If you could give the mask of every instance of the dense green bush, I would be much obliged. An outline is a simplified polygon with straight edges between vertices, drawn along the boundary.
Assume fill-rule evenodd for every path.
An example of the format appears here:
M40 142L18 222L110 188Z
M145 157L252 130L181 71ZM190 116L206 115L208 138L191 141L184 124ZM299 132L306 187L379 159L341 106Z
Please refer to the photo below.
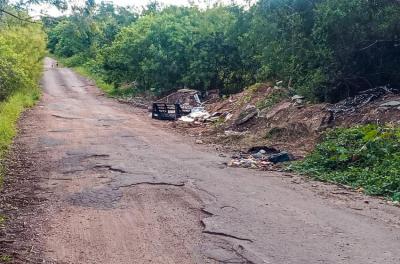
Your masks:
M295 92L320 101L335 101L354 94L361 90L387 84L398 85L400 78L398 74L400 58L400 22L398 18L400 14L400 6L398 2L391 0L378 1L374 0L260 0L250 11L250 26L244 41L247 47L245 51L258 67L252 68L258 81L273 78L282 80Z
M326 135L322 143L318 144L315 150L302 161L296 163L291 167L297 171L308 174L318 179L328 181L345 184L357 188L361 187L369 194L386 196L396 200L400 200L400 127L385 126L366 125L352 128L339 128L329 131Z
M1 166L1 159L12 140L16 132L16 122L20 114L25 107L32 106L39 96L38 82L42 71L42 60L44 57L46 44L45 39L45 35L40 25L36 24L22 22L16 19L2 18L0 21L3 25L0 29L0 168Z
M260 0L247 9L233 4L225 6L215 5L204 10L197 7L173 7L159 8L158 4L152 4L140 14L132 13L125 9L118 10L110 4L90 5L77 10L70 16L57 19L47 23L50 50L59 56L72 57L74 63L100 74L107 82L119 84L134 83L138 90L160 94L183 87L195 88L204 91L217 88L224 94L236 93L247 86L259 82L281 80L292 94L298 93L313 101L335 101L372 87L383 85L399 86L400 74L400 3L396 0Z
M29 87L33 87L36 83L38 76L40 75L42 66L41 61L44 55L45 42L43 33L39 26L25 26L11 25L0 29L0 101L4 100L11 94L17 90Z

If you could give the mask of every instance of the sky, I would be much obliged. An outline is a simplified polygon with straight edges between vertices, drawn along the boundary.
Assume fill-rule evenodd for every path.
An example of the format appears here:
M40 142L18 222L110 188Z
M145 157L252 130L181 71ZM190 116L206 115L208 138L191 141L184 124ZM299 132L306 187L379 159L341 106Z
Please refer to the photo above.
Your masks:
M40 14L44 12L49 15L54 16L59 16L63 14L58 10L54 7L47 5L41 5L39 6L34 6L30 12L31 16L36 17L40 16ZM107 0L108 2L112 2L116 5L123 6L134 6L139 8L146 5L148 3L152 0ZM189 5L189 0L157 0L164 5ZM231 0L193 0L192 2L198 3L199 6L204 6L211 5L216 2L229 3ZM83 4L86 0L70 0L69 2L76 4ZM239 3L244 3L246 0L235 0ZM96 0L96 2L101 2L101 0Z

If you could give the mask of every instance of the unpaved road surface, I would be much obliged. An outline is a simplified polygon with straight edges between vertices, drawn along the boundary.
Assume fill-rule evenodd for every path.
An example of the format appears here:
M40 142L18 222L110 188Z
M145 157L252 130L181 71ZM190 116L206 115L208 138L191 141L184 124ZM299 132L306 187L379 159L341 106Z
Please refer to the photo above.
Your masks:
M14 234L15 241L20 244L27 262L54 263L93 263L116 264L149 263L163 264L216 263L294 263L298 264L329 263L376 263L381 264L400 263L400 210L381 200L354 193L336 186L307 181L298 176L276 172L262 172L243 169L228 168L222 164L228 159L209 147L193 144L194 139L178 135L165 129L161 122L152 120L139 110L106 98L88 81L66 68L51 68L53 61L48 58L45 62L45 71L42 83L44 92L41 102L33 109L26 113L20 124L21 132L16 140L11 161L10 177L24 179L5 186L14 191L6 195L28 201L20 204L10 200L18 208L12 215L23 232Z

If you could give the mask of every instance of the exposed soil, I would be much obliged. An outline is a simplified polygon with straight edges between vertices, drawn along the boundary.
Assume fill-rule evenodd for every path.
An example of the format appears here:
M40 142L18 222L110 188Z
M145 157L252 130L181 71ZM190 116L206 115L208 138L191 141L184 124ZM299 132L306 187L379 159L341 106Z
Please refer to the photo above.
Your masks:
M216 122L197 122L193 123L177 122L168 124L176 131L202 138L205 142L217 144L227 150L246 150L254 146L264 145L288 151L300 158L312 151L326 129L339 126L344 127L367 124L400 124L400 107L379 107L384 103L390 101L399 101L400 97L398 93L387 94L360 107L355 111L342 113L335 115L328 109L334 105L325 103L313 104L305 101L300 105L286 96L280 99L273 105L261 109L258 115L241 125L235 125L234 121L244 110L248 105L258 105L268 98L272 99L274 91L287 91L283 88L275 87L269 83L253 85L240 93L232 95L225 99L214 100L205 104L206 109L212 114L217 112L223 114L222 118ZM224 131L234 131L239 133L226 135ZM226 114L232 115L229 121L225 119Z
M52 60L46 59L46 69L43 80L44 93L41 102L33 109L26 112L20 122L20 132L15 141L8 163L8 170L1 198L1 210L8 218L0 237L1 252L12 257L11 263L117 263L121 264L136 263L301 263L400 263L400 208L389 205L383 200L363 195L339 186L310 181L298 176L281 172L264 172L242 169L228 168L224 165L228 158L211 146L194 144L194 137L182 136L165 129L166 123L149 119L146 112L104 97L90 82L66 68L51 68Z

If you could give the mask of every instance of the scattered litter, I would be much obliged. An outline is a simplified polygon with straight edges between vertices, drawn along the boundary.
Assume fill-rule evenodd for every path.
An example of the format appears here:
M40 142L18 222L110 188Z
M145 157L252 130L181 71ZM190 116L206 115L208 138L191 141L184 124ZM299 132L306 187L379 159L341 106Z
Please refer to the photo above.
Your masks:
M267 146L255 146L248 149L247 153L248 152L253 154L259 152L263 152L265 154L273 154L280 153L278 152L280 151L275 148Z
M304 97L299 95L293 95L295 96L291 97L292 102L296 103L294 104L298 104L300 105L304 103Z
M381 107L399 107L400 105L400 101L390 101L385 103L384 103L379 106Z
M377 99L387 94L395 92L394 90L389 88L385 86L374 88L359 92L356 96L348 98L340 102L335 104L327 109L329 111L335 116L339 114L344 113L348 114L356 112L360 108Z
M205 107L195 107L193 108L192 108L191 112L188 116L195 119L206 119L212 116L203 108Z
M177 120L179 120L185 122L194 122L195 120L196 119L186 116L182 116L182 117Z
M257 147L253 147L246 153L239 153L232 155L232 160L228 164L229 167L237 167L246 168L267 170L271 170L275 169L274 164L281 162L289 161L294 159L292 155L284 151L280 152L274 148L270 147L263 147L265 148Z
M204 142L202 140L198 139L194 142L197 144L203 144Z
M233 116L233 114L232 113L228 113L225 118L225 122L230 120Z
M286 162L289 161L293 160L293 158L288 152L284 151L281 152L276 154L272 154L269 158L268 160L274 163Z
M219 117L225 114L221 112L215 112L210 116L213 117Z
M184 116L183 116L177 120L179 120L185 122L204 121L208 120L211 116L210 113L205 110L204 107L193 107L188 115Z

